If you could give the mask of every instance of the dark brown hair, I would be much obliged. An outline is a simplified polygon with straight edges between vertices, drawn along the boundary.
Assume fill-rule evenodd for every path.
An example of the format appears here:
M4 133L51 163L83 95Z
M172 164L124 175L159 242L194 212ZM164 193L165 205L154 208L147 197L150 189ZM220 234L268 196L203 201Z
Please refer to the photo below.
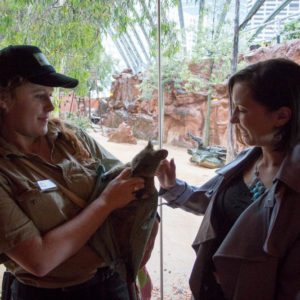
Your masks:
M300 140L300 66L291 60L279 58L280 59L271 59L250 65L234 74L229 80L228 85L231 111L233 109L232 96L233 85L241 82L246 84L249 88L255 101L266 107L270 111L274 111L283 106L289 107L291 110L291 120L279 130L277 140L274 146L275 149L290 149ZM244 144L239 133L238 126L236 126L238 141Z

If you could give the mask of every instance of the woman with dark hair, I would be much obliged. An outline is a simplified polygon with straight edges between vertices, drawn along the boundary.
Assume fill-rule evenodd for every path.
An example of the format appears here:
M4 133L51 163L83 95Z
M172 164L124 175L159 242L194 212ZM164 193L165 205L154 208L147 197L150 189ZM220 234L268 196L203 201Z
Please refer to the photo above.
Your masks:
M12 294L6 299L21 300L112 299L129 300L127 285L104 261L91 247L88 242L91 237L113 211L125 206L135 199L136 191L144 187L144 179L137 177L131 177L131 171L127 168L107 185L103 192L94 201L87 205L96 183L97 173L96 168L102 160L119 162L83 131L78 128L65 126L62 122L49 119L53 110L52 95L54 87L72 88L79 84L77 80L56 72L38 47L25 45L4 47L0 52L0 221L0 250L1 258L13 279L5 291ZM76 201L69 195L76 195Z
M216 300L228 299L241 300L291 300L300 299L300 181L299 177L300 171L300 66L293 62L285 59L273 59L251 65L233 75L228 84L232 112L231 123L235 125L239 141L251 147L242 151L231 163L216 171L217 175L201 187L190 186L186 183L176 178L176 169L174 161L163 160L157 174L161 187L161 194L171 207L179 207L190 212L205 215L193 245L197 255L190 279L190 285L194 298L201 300L205 299Z

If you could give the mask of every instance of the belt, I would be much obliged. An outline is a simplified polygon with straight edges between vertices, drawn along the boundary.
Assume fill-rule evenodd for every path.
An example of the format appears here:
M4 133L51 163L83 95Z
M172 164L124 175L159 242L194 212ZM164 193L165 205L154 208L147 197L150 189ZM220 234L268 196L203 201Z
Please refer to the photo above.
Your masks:
M75 285L73 286L60 288L61 290L65 292L69 292L78 290L86 288L94 285L98 283L106 281L108 279L114 275L115 273L113 270L108 267L104 267L106 268L102 268L98 269L98 270L94 277L87 281L81 284Z
M22 293L22 291L27 293L35 290L35 291L39 290L41 292L46 293L51 292L49 293L62 292L72 292L81 290L87 288L105 281L111 277L115 274L116 274L113 270L108 267L104 267L106 268L101 268L97 270L97 272L94 277L83 283L67 287L59 288L44 288L32 286L25 284L22 283L15 279L14 284L21 293Z

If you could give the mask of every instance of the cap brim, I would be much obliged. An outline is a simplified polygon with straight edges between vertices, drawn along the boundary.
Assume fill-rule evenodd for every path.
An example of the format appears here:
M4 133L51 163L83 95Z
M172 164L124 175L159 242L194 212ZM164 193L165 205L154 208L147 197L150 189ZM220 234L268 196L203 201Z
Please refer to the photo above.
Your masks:
M28 79L30 82L46 86L53 87L73 88L77 86L79 82L77 81L79 80L64 75L59 73L54 72L54 73L43 74L33 78Z

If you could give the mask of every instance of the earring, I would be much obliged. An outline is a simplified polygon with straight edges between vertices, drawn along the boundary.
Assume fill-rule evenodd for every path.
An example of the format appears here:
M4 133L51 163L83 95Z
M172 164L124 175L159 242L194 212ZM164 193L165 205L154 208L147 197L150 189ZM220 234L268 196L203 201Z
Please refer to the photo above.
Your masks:
M5 101L1 100L0 101L0 109L5 112L7 111L7 105Z
M272 140L273 144L276 145L280 143L282 141L283 137L283 133L280 131L279 131L275 133Z

